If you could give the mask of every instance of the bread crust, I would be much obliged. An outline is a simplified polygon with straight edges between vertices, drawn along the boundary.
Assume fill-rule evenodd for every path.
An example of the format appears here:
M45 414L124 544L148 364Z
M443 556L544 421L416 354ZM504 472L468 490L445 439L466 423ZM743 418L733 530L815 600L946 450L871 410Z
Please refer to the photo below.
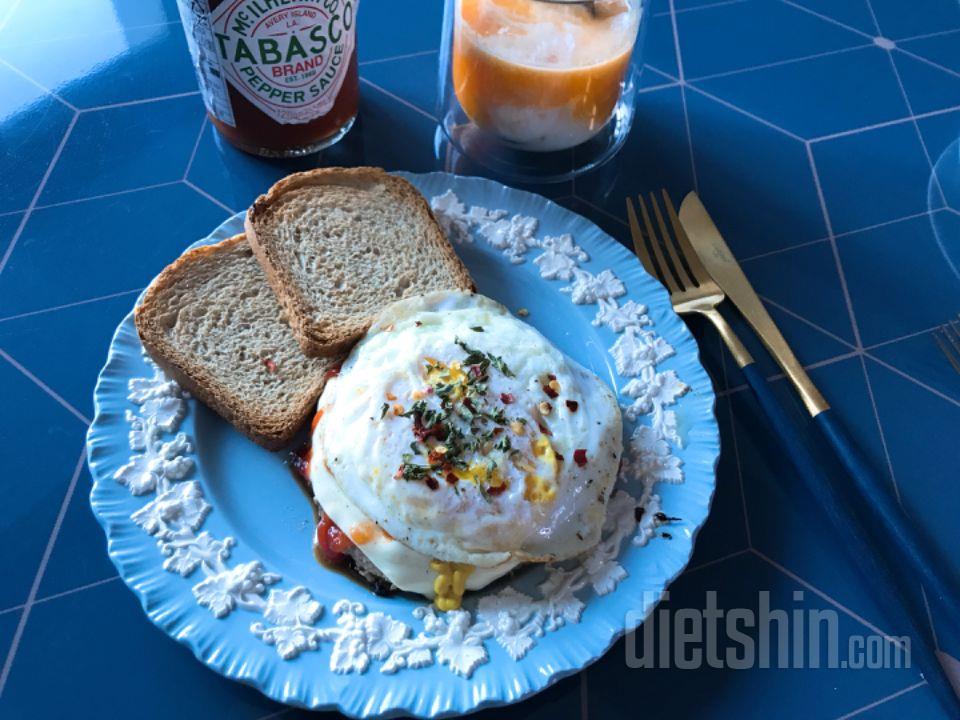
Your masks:
M374 314L359 316L353 321L333 327L315 321L309 304L301 293L296 279L280 258L278 249L257 232L257 225L265 220L275 205L283 200L285 195L300 188L323 185L354 185L359 188L373 183L387 184L404 200L423 212L430 222L428 240L444 260L455 280L456 289L475 291L474 281L441 230L429 205L421 193L405 179L386 173L382 168L372 167L324 168L293 174L278 181L267 192L256 199L246 214L245 227L247 241L264 270L268 281L288 317L292 329L305 354L312 357L338 356L348 349L366 332L373 320Z
M318 398L326 382L326 374L322 374L285 417L273 417L262 414L259 408L253 407L231 393L214 378L201 363L196 362L168 342L164 331L156 319L163 310L160 299L161 293L177 283L195 263L246 242L243 233L214 244L191 249L165 268L150 285L134 315L136 328L144 348L153 360L176 382L215 411L253 441L272 451L287 445L313 412Z

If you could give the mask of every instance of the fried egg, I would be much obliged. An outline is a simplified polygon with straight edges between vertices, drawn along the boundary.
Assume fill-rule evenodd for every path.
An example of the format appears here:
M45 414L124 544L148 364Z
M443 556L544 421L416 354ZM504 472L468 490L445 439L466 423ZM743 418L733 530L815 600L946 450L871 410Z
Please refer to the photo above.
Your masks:
M402 300L385 309L322 392L313 436L310 476L316 501L372 563L398 588L434 598L441 610L457 606L464 589L480 589L521 563L572 558L597 544L622 451L621 416L614 394L600 379L562 354L540 333L485 296L459 292L438 292Z

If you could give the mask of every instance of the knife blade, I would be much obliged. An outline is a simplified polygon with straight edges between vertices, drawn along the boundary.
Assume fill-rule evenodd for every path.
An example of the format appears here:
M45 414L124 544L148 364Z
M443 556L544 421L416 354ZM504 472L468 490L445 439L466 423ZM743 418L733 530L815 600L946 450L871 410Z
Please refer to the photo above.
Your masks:
M799 362L782 335L739 265L696 193L691 192L684 199L679 210L679 219L695 251L708 272L749 323L798 391L810 415L815 417L830 407Z

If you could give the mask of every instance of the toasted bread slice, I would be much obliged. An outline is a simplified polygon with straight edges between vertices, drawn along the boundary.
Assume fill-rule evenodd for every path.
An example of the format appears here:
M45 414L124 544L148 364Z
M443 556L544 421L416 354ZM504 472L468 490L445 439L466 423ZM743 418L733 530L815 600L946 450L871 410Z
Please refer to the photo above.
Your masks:
M192 249L168 267L152 282L135 314L136 327L146 351L175 380L257 443L272 450L287 444L311 414L331 368L339 361L334 358L308 358L303 354L262 271L243 235L238 235L216 244Z
M365 333L379 309L400 298L443 289L473 290L472 279L437 224L425 199L410 183L376 168L326 168L295 174L279 181L248 210L245 227L248 239L290 321L294 334L308 356L330 356L342 353Z

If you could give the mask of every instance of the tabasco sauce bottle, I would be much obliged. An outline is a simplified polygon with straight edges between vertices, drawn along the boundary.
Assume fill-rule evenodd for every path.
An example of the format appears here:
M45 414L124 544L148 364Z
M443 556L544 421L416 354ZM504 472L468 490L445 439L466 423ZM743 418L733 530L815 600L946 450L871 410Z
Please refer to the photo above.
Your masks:
M359 95L356 43L356 19L359 0L177 0L202 95L211 120L221 134L240 149L265 157L292 157L313 153L336 142L349 130L357 114Z

